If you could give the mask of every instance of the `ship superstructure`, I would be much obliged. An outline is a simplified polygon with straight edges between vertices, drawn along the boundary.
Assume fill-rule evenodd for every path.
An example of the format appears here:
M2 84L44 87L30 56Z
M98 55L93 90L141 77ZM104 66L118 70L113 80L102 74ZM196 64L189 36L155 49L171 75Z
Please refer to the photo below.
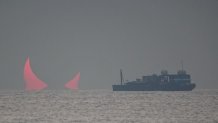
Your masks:
M131 81L124 83L123 80L123 74L121 69L120 71L120 75L121 81L120 85L112 85L113 91L190 91L194 89L196 85L193 83L191 83L191 75L187 74L185 70L181 69L183 70L179 70L176 74L167 74L169 73L165 70L161 71L161 74L159 75L155 74L146 76L142 76L142 78L140 79L136 79L135 81Z

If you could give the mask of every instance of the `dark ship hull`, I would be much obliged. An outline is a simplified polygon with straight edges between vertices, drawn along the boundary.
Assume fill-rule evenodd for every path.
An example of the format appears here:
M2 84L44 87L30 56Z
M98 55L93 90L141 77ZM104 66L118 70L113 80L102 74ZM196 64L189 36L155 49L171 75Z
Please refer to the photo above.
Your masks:
M191 91L195 88L195 84L185 85L181 86L183 85L174 85L158 86L150 86L139 84L138 85L136 84L134 85L112 85L113 91Z
M177 74L168 74L168 72L166 71L162 71L160 76L155 74L148 76L143 76L142 79L137 79L134 81L123 83L123 79L122 70L120 70L120 75L121 81L120 85L112 85L113 91L190 91L192 90L197 86L193 83L191 83L191 76L188 74L183 70L179 70Z

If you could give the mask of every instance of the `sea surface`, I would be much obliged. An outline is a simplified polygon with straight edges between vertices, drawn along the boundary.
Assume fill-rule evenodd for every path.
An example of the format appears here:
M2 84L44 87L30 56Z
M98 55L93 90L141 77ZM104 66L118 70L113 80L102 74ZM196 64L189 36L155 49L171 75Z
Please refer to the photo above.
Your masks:
M0 91L0 123L218 123L218 90L196 90L189 92L140 92L114 92L110 90L81 90L77 91L63 90L45 90L37 92L15 91Z

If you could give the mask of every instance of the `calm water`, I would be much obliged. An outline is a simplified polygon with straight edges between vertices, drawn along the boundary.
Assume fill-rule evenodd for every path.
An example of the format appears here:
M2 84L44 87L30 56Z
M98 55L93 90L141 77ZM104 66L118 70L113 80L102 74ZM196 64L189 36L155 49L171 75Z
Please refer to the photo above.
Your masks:
M36 92L12 91L0 91L0 123L88 123L86 122L95 123L134 123L132 122L141 123L218 123L218 90L198 90L190 92L115 92L104 90L81 91L59 90L44 90L46 91Z

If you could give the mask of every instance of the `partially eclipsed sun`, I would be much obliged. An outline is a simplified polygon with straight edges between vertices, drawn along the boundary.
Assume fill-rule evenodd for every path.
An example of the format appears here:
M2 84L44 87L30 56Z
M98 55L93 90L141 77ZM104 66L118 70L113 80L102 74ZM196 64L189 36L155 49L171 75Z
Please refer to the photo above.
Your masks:
M30 65L30 61L29 58L27 58L24 69L24 75L25 85L25 89L28 91L37 90L41 90L47 87L47 84L41 80L33 73Z
M31 67L29 58L27 58L24 68L24 75L25 85L25 89L28 91L36 91L44 89L47 87L47 84L38 78L32 70ZM65 84L65 87L69 89L76 90L78 89L78 83L80 79L80 72L78 72L74 78Z
M74 78L65 84L65 87L71 89L75 90L78 89L78 83L80 79L80 72L78 72Z

